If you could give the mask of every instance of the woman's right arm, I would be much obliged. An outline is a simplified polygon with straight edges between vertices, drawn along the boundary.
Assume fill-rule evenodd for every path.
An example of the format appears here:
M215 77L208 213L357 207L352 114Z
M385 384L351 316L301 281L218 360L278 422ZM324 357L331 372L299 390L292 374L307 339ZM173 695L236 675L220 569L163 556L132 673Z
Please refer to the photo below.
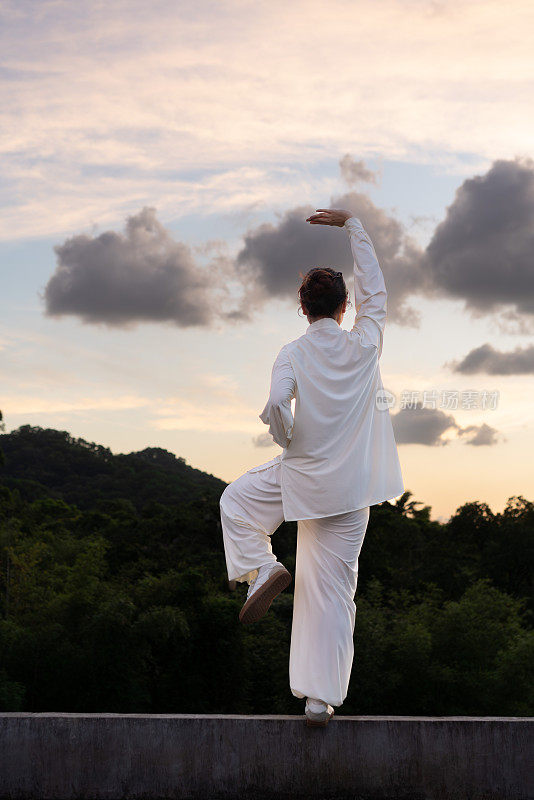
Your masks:
M364 344L369 343L377 347L379 358L382 352L384 330L387 316L387 293L384 278L372 241L363 226L359 218L352 216L343 223L350 237L350 243L354 261L354 285L356 305L356 317L352 331L358 332Z
M387 314L387 293L383 274L373 244L360 219L344 209L317 209L317 212L306 219L309 223L345 227L350 237L351 248L354 260L354 285L356 305L356 318L351 332L358 334L363 345L376 346L379 358L382 352L383 336Z

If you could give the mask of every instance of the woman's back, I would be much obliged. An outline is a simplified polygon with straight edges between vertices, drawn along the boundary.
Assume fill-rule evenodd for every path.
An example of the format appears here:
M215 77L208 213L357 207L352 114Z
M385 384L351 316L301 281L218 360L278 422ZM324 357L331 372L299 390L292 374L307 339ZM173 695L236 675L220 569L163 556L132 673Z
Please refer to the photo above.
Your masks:
M387 296L382 274L371 241L357 217L349 217L345 226L350 234L354 263L357 315L352 331L344 330L334 318L325 316L309 324L306 333L282 347L273 366L270 398L260 417L270 428L273 437L282 447L282 493L285 520L320 518L365 507L400 495L404 489L397 449L388 408L377 405L377 392L383 389L379 366L386 315ZM290 406L292 397L296 400L294 418Z

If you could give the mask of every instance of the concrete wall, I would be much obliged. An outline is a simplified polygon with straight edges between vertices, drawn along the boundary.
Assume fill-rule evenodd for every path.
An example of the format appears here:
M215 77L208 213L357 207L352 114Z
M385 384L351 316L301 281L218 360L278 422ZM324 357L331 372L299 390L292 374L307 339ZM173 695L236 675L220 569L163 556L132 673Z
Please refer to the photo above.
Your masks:
M0 798L36 800L101 799L180 798L211 800L218 798L353 798L405 798L411 800L529 800L534 797L532 737L534 718L398 717L334 717L326 728L307 728L301 716L174 715L47 713L1 713L0 718Z

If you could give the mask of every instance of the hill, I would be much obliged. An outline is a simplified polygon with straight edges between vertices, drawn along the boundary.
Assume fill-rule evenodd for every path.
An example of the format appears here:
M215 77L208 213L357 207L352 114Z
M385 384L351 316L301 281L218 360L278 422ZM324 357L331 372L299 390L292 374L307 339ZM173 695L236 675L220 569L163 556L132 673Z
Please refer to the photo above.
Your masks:
M139 511L147 504L156 502L171 505L199 499L212 500L219 497L226 485L224 481L188 465L185 460L162 448L147 448L138 452L114 455L109 448L71 436L68 432L24 425L9 433L0 435L0 448L3 452L5 462L1 473L4 485L18 490L23 498L30 502L39 498L52 497L75 505L81 509L93 509L102 501L126 499Z

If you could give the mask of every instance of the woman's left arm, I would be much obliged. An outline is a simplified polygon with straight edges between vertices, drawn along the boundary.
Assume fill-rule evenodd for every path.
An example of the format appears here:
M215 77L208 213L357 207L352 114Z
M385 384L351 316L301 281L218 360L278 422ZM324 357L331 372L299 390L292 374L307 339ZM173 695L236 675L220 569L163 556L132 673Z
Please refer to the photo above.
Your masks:
M280 351L273 365L271 377L270 395L265 407L259 416L262 421L269 426L269 432L280 447L287 448L292 437L294 420L291 408L291 401L296 393L296 381L293 369L284 345Z

